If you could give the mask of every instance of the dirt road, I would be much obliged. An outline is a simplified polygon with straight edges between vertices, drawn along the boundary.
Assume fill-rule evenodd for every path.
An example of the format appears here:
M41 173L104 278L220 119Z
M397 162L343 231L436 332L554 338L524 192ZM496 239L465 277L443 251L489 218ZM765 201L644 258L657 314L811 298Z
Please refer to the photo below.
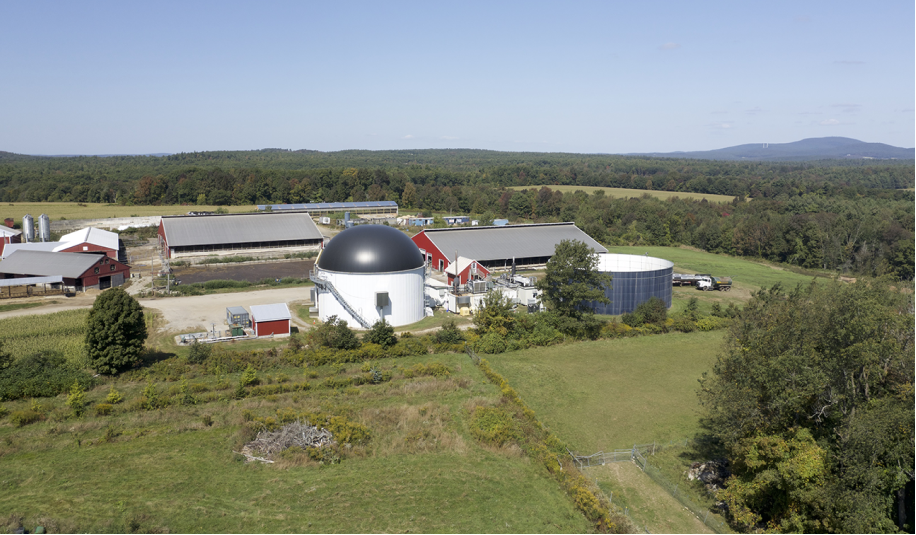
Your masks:
M139 301L142 306L160 311L166 323L161 330L170 332L185 333L210 330L214 322L217 329L225 329L226 307L242 306L249 310L251 305L259 305L281 303L294 304L308 304L310 297L309 287L270 289L247 292L230 293L196 296L140 299ZM306 327L305 323L300 320L291 308L293 324L302 327Z

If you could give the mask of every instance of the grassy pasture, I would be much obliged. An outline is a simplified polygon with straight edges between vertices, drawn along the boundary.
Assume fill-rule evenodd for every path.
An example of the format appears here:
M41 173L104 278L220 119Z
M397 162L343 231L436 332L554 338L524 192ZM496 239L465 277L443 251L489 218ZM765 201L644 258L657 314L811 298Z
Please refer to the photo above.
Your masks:
M212 376L195 367L184 373L202 401L192 405L171 405L151 412L137 407L146 383L138 376L110 380L89 392L90 411L81 419L69 418L64 396L40 400L45 420L18 429L6 417L0 420L0 493L5 514L21 515L29 529L41 524L55 531L130 532L144 531L203 532L587 532L591 526L541 466L532 463L516 448L481 447L469 434L467 421L474 406L496 404L500 393L462 353L389 359L376 363L393 374L391 382L336 389L323 385L326 379L359 372L362 364L302 368L282 367L258 373L263 384L311 383L309 390L234 399L231 394L239 374ZM300 456L269 465L248 465L233 453L252 436L244 430L246 411L256 416L272 416L282 409L321 411L344 415L370 428L373 438L367 445L354 447L341 464L319 464ZM409 377L399 370L431 361L444 363L451 371L450 377ZM103 400L112 384L125 396L109 416L96 416L91 407ZM176 391L180 384L152 375L162 395ZM28 399L4 404L11 412L30 407Z
M40 214L47 214L52 221L63 219L96 219L139 216L182 215L190 211L215 211L220 207L207 205L175 205L153 206L142 205L132 206L124 206L113 204L94 203L52 202L39 203L23 202L15 202L3 206L4 217L12 217L21 224L21 218L26 214L31 214L36 220ZM256 206L250 205L243 206L223 206L230 213L247 212L256 210Z
M604 192L606 196L614 198L629 198L640 197L646 194L659 199L664 200L674 197L685 199L701 200L705 198L708 202L725 203L734 201L734 196L713 194L705 194L689 192L676 192L656 190L645 190L625 188L618 188L587 186L555 185L545 185L552 190L567 193L581 191L592 194L599 190ZM507 189L519 190L532 189L537 190L545 186L514 186Z
M630 447L634 444L692 437L698 429L697 381L702 373L711 369L723 340L723 331L680 333L578 343L506 353L492 358L490 364L507 379L550 429L582 453L589 454L599 451Z

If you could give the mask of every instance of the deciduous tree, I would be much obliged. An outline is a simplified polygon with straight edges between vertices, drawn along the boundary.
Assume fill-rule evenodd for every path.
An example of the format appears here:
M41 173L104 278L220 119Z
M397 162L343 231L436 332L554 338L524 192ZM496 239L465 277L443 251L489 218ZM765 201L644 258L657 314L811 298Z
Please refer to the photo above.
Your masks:
M112 288L102 293L96 300L88 316L85 343L91 367L100 373L113 374L123 371L138 362L147 334L142 308L136 300L120 288Z

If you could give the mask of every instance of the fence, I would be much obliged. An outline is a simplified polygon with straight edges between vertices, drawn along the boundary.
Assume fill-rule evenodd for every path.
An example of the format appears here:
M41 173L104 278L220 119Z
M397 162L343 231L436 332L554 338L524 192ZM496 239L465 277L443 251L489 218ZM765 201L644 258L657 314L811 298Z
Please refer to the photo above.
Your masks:
M654 454L660 446L656 443L650 444L636 444L630 449L620 449L609 452L600 452L585 456L568 451L578 469L599 466L614 462L632 461L645 473L707 526L717 533L732 533L731 529L708 509L695 503L686 493L681 490L679 484L673 483L664 476L659 469L649 463L647 458ZM621 508L614 506L622 513L629 517L629 512L627 508ZM613 494L608 496L613 506ZM678 441L667 445L679 444L682 442ZM648 533L648 529L644 526L644 530Z

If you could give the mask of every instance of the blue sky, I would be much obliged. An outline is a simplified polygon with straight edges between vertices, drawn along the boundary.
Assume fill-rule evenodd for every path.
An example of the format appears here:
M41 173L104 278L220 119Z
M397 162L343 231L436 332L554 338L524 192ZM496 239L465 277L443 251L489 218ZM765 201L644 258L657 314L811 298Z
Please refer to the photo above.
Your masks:
M256 149L270 147L329 151L347 149L476 148L509 151L590 152L615 153L714 149L745 143L783 143L811 137L841 136L914 148L915 55L914 2L502 2L12 2L0 4L0 150L30 154L114 154Z

